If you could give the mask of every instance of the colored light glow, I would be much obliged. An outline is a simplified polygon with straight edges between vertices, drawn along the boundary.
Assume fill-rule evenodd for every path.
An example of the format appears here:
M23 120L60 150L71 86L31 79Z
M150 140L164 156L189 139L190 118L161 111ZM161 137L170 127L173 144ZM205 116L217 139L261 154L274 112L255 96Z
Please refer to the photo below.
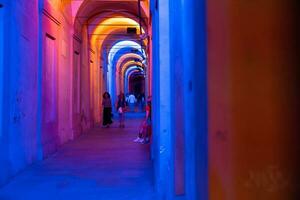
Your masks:
M133 27L139 30L139 23L136 21L130 18L120 16L116 16L113 18L111 18L103 20L95 29L93 32L91 39L91 43L92 47L99 47L96 49L100 50L102 47L103 41L105 41L106 37L108 37L114 31L122 29L126 30L127 28L127 26L129 27ZM109 24L113 26L105 26L105 24ZM142 33L145 33L144 29L142 27ZM99 40L100 36L103 39ZM123 25L128 25L126 26Z
M119 90L122 88L121 85L121 74L122 70L121 69L124 65L126 63L125 61L133 60L137 60L141 61L142 59L143 58L139 55L134 53L127 53L129 54L125 54L119 58L119 59L116 66L116 77L117 85L116 83L117 89L117 93L118 95L121 91Z
M129 59L142 61L142 57L140 55L132 53L127 53L129 54L125 54L119 58L119 59L116 66L117 72L118 74L121 70L121 66L125 60Z
M108 56L108 70L107 74L108 88L110 93L113 94L114 92L113 79L117 77L113 76L115 75L113 65L113 61L116 55L120 52L122 52L122 49L130 48L135 49L140 52L140 53L146 57L145 52L142 50L141 45L136 42L128 40L124 40L126 41L121 41L115 44L110 50Z
M139 51L146 57L144 50L142 50L141 45L136 42L127 40L126 41L122 41L117 43L113 46L109 52L108 58L109 64L112 64L112 61L116 54L122 49L129 47L135 49Z
M120 58L125 55L130 54L132 53L137 55L141 57L143 60L144 56L140 51L139 51L130 47L128 47L120 49L114 57L112 61L111 62L111 66L115 69L117 69L117 65ZM142 60L138 59L138 60L142 62ZM127 58L126 62L128 60ZM123 64L122 62L121 66Z
M143 68L143 64L139 62L131 61L129 61L125 63L122 67L121 75L124 75L128 68L134 65L138 66Z
M128 73L126 76L125 82L126 81L128 83L130 78L133 74L138 73L142 75L144 73L138 68L134 69L133 69L129 72Z
M103 17L103 15L97 17L97 23L96 21L97 26L92 26L92 29L88 31L91 35L90 42L91 48L95 51L98 56L99 64L101 59L102 54L101 54L103 46L106 41L106 39L110 37L113 33L117 32L122 34L127 32L128 27L136 28L138 30L140 29L140 25L137 19L120 13L118 14L113 14L108 17L112 18ZM110 69L114 66L109 64L107 67L108 72L107 76L107 86L108 91L112 94L112 98L114 98L115 86L116 84L114 78L114 71ZM72 2L72 6L71 4L73 14L78 12L85 1L81 1L74 4L72 1L67 0L66 3ZM149 7L149 1L147 0L142 2L142 9L145 11L145 7ZM142 27L141 34L145 33L145 27ZM142 55L146 58L144 50L141 50ZM141 49L141 45L134 45L140 49ZM109 58L108 63L112 63L110 59ZM147 16L150 12L145 12ZM115 55L110 56L114 57ZM106 25L109 24L109 26Z
M140 27L138 22L130 18L118 15L116 15L111 18L103 20L95 28L92 32L92 35L90 40L91 48L95 50L98 55L102 56L100 52L104 43L108 37L115 32L120 32L122 29L125 33L128 27L133 27L139 29ZM125 48L132 48L138 50L145 58L146 56L144 50L142 50L141 45L136 42L128 40L124 40L115 44L110 50L108 57L107 76L107 84L108 90L112 96L112 99L114 99L116 90L117 88L114 73L113 65L112 61L116 54L122 49L121 46ZM145 31L142 27L142 33L145 33ZM110 26L106 26L106 24L110 24Z
M128 68L132 66L138 66L142 68L143 68L143 67L142 63L133 61L129 61L125 63L122 67L122 71L120 77L121 77L120 84L120 88L124 88L124 85L125 73Z
M82 5L87 4L85 3L90 3L91 0L65 0L61 2L65 5L66 5L70 4L71 6L72 13L73 17L73 22L75 18L78 14L78 12L82 7ZM144 11L147 17L149 17L150 5L149 0L145 0L141 1L142 10ZM79 15L84 15L84 13L79 13ZM93 3L97 3L97 1L93 1ZM49 2L54 1L52 0ZM100 3L102 2L100 1L99 1Z
M143 68L143 65L139 62L129 61L125 63L122 67L122 69L119 80L119 86L118 84L119 89L122 88L124 88L124 85L125 73L129 67L133 66L137 66L141 68Z
M132 75L135 74L143 75L143 72L138 69L133 69L135 70L131 70L127 75L125 81L127 81L127 83L128 83Z
M143 71L139 70L141 69L135 66L137 68L133 69L129 70L131 71L127 71L126 78L124 81L124 87L125 85L124 90L124 91L129 92L129 86L128 88L130 77L135 73L140 73Z
M114 16L114 18L105 19L97 26L93 32L91 39L91 47L95 49L97 52L101 52L102 46L107 37L115 31L118 31L123 29L124 31L129 27L133 27L139 29L139 26L140 27L138 22L130 18L119 16ZM111 61L115 55L117 50L120 51L120 46L123 45L125 49L126 43L129 45L126 47L131 47L141 51L141 45L135 42L131 41L120 41L123 43L117 43L110 51L108 58L108 62L111 63ZM108 72L107 76L108 90L112 95L112 99L114 99L115 89L116 89L113 82L113 74L112 65L108 63ZM105 24L109 24L114 26L105 26ZM144 29L142 27L142 33L145 33ZM142 52L141 52L144 56L146 54ZM101 37L101 40L98 39ZM128 26L123 26L126 25Z
M129 77L128 76L131 72L135 70L139 70L140 72L144 72L144 69L142 67L138 66L132 66L128 68L125 73L125 77Z

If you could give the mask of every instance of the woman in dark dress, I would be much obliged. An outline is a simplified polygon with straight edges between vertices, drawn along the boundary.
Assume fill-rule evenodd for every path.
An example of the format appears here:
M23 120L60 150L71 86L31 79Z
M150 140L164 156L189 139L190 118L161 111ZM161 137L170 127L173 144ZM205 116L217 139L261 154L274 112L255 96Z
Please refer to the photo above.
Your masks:
M110 97L110 94L107 92L106 91L103 95L103 99L102 103L103 109L103 126L107 127L108 128L112 123L112 105Z

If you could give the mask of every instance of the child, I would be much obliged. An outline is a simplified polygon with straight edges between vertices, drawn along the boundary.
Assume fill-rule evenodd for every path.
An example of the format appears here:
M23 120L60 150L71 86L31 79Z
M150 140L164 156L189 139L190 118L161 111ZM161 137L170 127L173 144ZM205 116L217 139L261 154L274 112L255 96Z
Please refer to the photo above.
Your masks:
M124 112L125 110L126 104L125 97L123 93L122 93L118 96L117 109L117 110L119 114L119 126L120 128L124 128L125 126Z
M146 111L146 117L143 121L141 125L139 130L139 134L137 138L133 141L135 142L139 142L145 144L149 143L150 142L151 130L151 97L149 97L147 102Z

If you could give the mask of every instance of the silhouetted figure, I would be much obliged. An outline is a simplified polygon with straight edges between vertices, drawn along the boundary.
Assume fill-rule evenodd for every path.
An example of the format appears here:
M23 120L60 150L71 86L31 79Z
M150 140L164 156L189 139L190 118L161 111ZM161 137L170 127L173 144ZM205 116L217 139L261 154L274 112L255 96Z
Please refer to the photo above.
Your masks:
M139 92L136 96L137 98L137 103L136 107L137 105L137 109L138 111L141 107L142 103L142 96ZM142 112L142 109L141 110Z
M112 123L112 105L110 95L108 92L105 92L103 95L102 108L103 106L103 126L107 127L108 128Z
M130 105L128 103L129 96L129 93L126 93L125 97L126 105L126 106Z
M141 107L141 111L144 112L145 106L145 101L146 103L145 98L145 94L143 94L145 93L141 94L141 101L140 105Z
M120 128L124 128L125 126L125 119L124 114L126 106L126 104L125 95L123 93L119 93L121 94L118 97L117 105L117 109L119 116L119 126Z

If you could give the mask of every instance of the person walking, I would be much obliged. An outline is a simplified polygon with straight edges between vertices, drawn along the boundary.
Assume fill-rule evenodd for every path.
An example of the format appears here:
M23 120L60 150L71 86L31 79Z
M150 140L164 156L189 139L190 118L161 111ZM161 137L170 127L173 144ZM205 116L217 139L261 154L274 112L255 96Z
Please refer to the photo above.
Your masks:
M134 112L136 100L136 97L132 94L130 94L128 98L128 102L130 109L131 112Z
M125 118L124 114L126 106L126 104L125 95L123 93L119 93L121 94L118 97L117 105L117 109L119 116L119 126L120 128L124 128L125 126Z
M102 105L103 109L103 126L107 128L109 128L109 126L113 123L111 117L112 119L112 105L110 95L108 92L105 92L103 95Z

